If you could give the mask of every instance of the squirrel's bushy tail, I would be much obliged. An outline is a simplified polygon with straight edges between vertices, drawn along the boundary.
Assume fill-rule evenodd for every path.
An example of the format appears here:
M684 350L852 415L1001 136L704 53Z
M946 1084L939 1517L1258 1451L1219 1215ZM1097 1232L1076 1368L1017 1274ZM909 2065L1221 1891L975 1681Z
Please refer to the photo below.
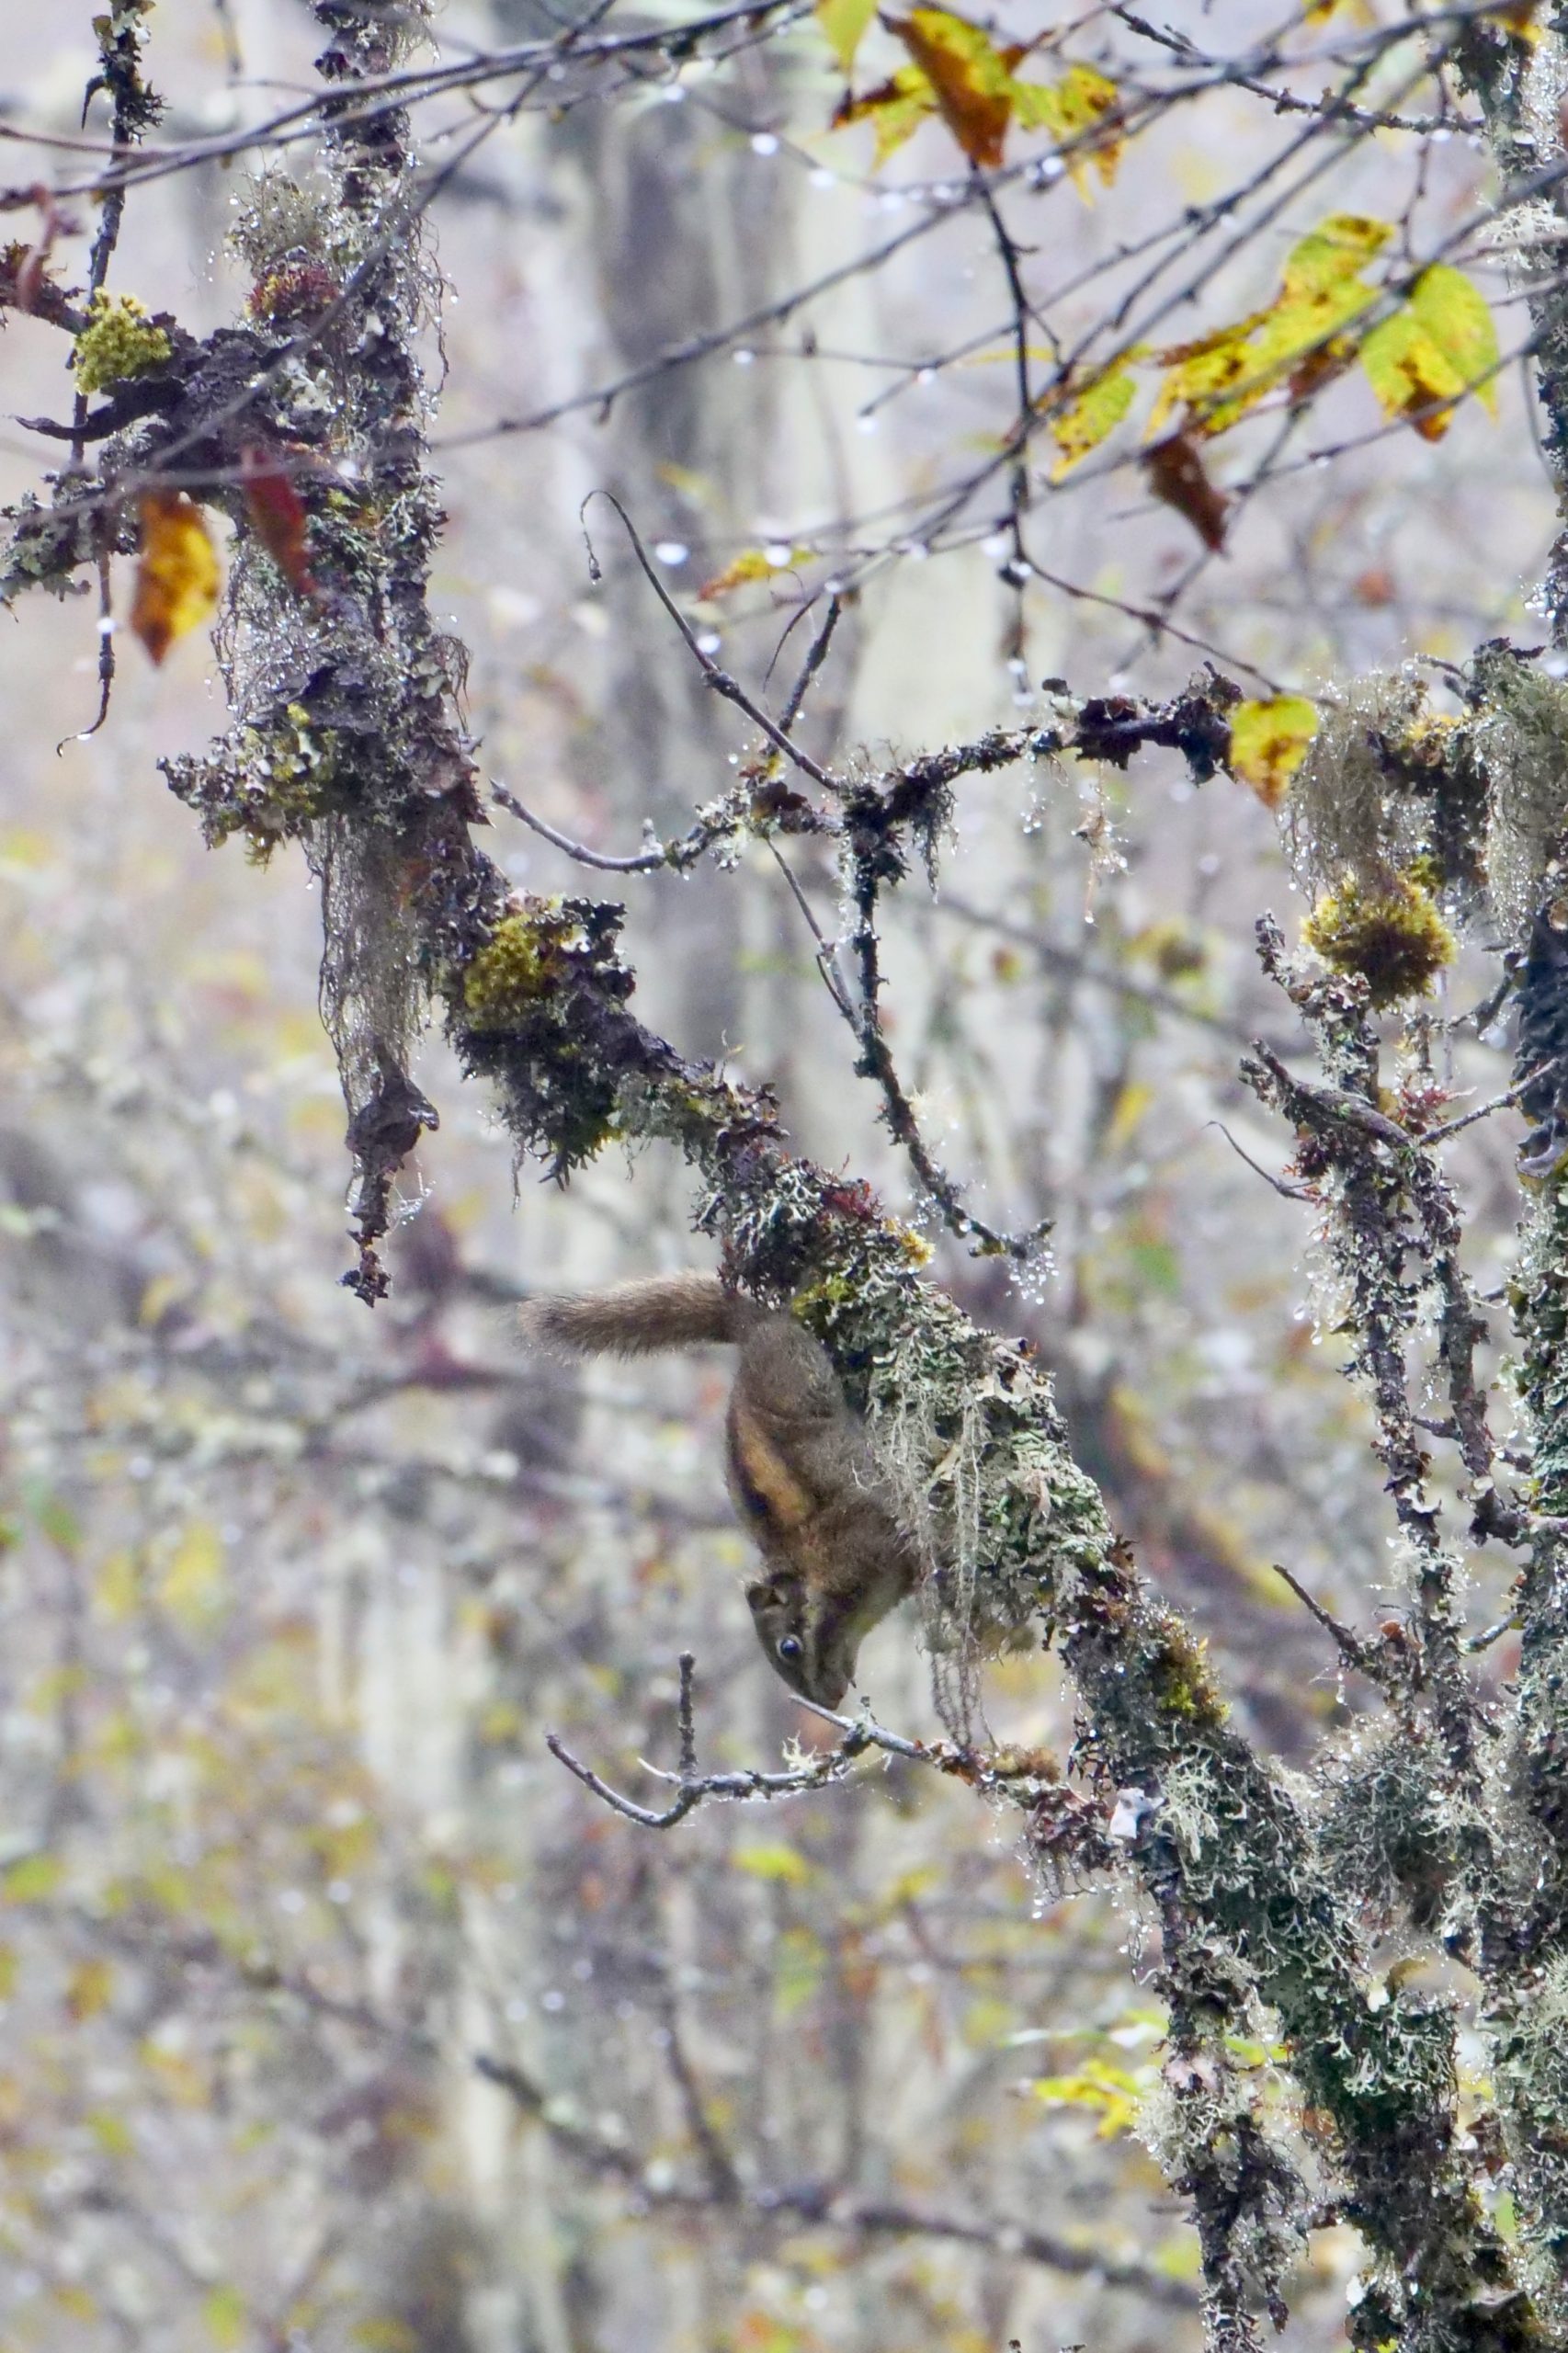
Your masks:
M716 1275L693 1272L635 1280L598 1292L547 1295L528 1302L519 1312L519 1328L525 1346L570 1358L608 1353L628 1357L706 1344L739 1341L764 1313L751 1301L724 1288Z

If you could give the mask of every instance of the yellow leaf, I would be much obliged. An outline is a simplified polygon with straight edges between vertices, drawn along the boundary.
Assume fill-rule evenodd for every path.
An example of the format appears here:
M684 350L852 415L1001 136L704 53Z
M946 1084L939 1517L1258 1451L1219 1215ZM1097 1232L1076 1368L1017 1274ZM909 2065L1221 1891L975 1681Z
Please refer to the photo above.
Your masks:
M182 1273L166 1271L151 1277L143 1290L138 1311L138 1320L143 1327L155 1328L172 1305L189 1296L190 1287L188 1278Z
M814 1867L794 1849L781 1843L753 1842L738 1846L732 1851L731 1861L734 1869L761 1879L800 1884L808 1882L815 1877Z
M1280 804L1316 731L1319 714L1314 704L1303 697L1288 696L1240 703L1231 710L1231 747L1228 764L1232 774L1250 786L1269 809Z
M1426 331L1442 349L1465 383L1494 415L1497 408L1495 376L1500 356L1494 321L1484 297L1462 273L1448 265L1433 264L1422 273L1412 292L1409 305Z
M1186 429L1206 438L1226 431L1269 393L1284 385L1299 400L1349 364L1354 346L1344 332L1377 298L1359 274L1393 235L1392 224L1369 216L1340 214L1329 216L1290 251L1282 270L1279 290L1269 306L1204 337L1156 355L1166 368L1146 433L1154 441L1177 408L1186 408Z
M7 1943L0 1943L0 2000L9 2000L15 1991L17 1976L17 1957L15 1948Z
M90 1958L78 1963L72 1971L63 1996L65 2010L74 2022L82 2023L103 2012L112 1997L114 1978L111 1963L100 1958Z
M926 75L915 64L901 67L890 79L859 97L846 97L834 112L831 127L842 128L862 120L872 120L877 133L873 165L878 168L937 108L936 94Z
M193 1623L207 1620L222 1598L225 1554L222 1540L216 1527L206 1521L192 1521L183 1532L160 1582L160 1599L177 1617Z
M1014 85L1010 60L998 51L983 28L947 10L915 8L907 18L884 17L887 28L902 40L931 86L937 109L966 157L981 168L1000 165L1013 107Z
M1499 361L1494 326L1485 301L1460 272L1437 264L1420 274L1405 304L1365 336L1358 354L1367 377L1386 416L1407 419L1423 438L1436 442L1447 433L1458 400L1472 390L1494 413L1496 390L1488 379Z
M1359 275L1369 262L1385 246L1393 233L1392 224L1370 216L1338 214L1328 217L1290 250L1281 274L1282 291L1288 299L1316 293Z
M697 591L698 601L712 601L748 583L772 578L798 565L814 561L812 550L799 545L774 549L750 548L733 560L722 571L703 583Z
M665 460L653 468L656 477L673 488L691 505L699 508L707 508L714 503L714 485L709 476L671 460Z
M1049 429L1061 453L1051 470L1051 481L1061 481L1123 420L1133 402L1136 388L1130 363L1136 354L1130 354L1112 366L1088 377L1063 405L1052 411L1048 417Z
M63 1877L63 1866L58 1858L43 1853L35 1853L20 1859L10 1866L0 1879L0 1891L6 1901L22 1904L42 1901L54 1892Z
M1155 441L1177 407L1186 407L1192 428L1208 437L1223 430L1267 392L1269 381L1260 373L1247 338L1267 314L1257 314L1210 338L1158 355L1165 361L1173 362L1158 391L1146 429L1145 439Z
M161 664L171 643L206 620L216 608L220 578L218 559L202 515L184 493L156 490L144 493L140 502L142 546L130 624L155 665Z
M1100 2115L1096 2137L1108 2138L1130 2129L1137 2119L1155 2075L1152 2067L1134 2072L1092 2058L1077 2073L1037 2079L1030 2087L1034 2097L1047 2106L1079 2107Z
M1103 183L1108 187L1114 180L1125 142L1110 129L1119 116L1119 96L1116 85L1092 68L1074 64L1056 85L1014 82L1012 92L1015 118L1021 128L1043 128L1051 131L1059 145L1071 146L1085 142L1085 154L1067 157L1069 170L1080 193L1086 193L1085 156L1090 155ZM1099 125L1107 126L1105 135L1088 144L1086 136Z
M816 0L815 17L846 79L849 76L859 43L876 13L877 0Z
M1423 438L1434 441L1443 438L1451 421L1454 396L1461 390L1461 381L1440 349L1409 310L1404 308L1373 330L1364 341L1358 357L1383 413L1392 419L1406 418Z
M247 2317L245 2302L238 2289L231 2283L221 2283L210 2290L203 2301L202 2315L210 2336L222 2353L230 2353L243 2342L247 2331Z
M99 2308L92 2294L78 2284L67 2282L56 2282L51 2285L50 2292L54 2302L64 2312L76 2320L91 2323L98 2317Z

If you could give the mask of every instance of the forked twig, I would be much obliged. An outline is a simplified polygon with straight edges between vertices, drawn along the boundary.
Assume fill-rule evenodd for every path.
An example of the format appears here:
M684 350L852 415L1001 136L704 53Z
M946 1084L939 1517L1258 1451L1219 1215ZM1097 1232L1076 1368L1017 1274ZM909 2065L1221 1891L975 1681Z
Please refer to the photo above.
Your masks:
M743 710L781 754L824 790L836 793L842 790L838 780L796 745L789 733L773 720L730 673L722 668L702 648L691 625L670 595L653 564L634 523L615 494L602 488L589 494L584 507L595 497L604 498L613 508L628 534L637 563L700 669L705 682L713 691ZM603 575L585 523L584 531L592 578L597 584Z

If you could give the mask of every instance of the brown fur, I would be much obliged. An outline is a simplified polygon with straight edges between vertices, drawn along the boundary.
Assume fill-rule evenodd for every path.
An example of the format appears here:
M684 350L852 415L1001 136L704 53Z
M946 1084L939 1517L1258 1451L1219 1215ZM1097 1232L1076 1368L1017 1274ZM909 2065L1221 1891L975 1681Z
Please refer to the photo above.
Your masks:
M718 1341L737 1344L740 1355L727 1417L728 1477L732 1498L763 1558L763 1573L745 1589L758 1637L774 1669L799 1695L833 1709L850 1688L860 1640L916 1585L919 1563L889 1508L862 1423L849 1407L825 1350L788 1314L764 1311L707 1275L686 1274L630 1283L608 1291L534 1301L521 1313L525 1340L559 1353L637 1355Z

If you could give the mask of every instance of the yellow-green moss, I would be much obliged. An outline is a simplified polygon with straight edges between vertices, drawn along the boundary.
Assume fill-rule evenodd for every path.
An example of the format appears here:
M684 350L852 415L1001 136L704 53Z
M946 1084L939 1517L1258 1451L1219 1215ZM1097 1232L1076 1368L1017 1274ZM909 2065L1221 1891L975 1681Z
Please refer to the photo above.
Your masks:
M549 992L555 961L550 944L526 916L515 915L504 918L467 967L462 979L463 1004L471 1028L479 1032L508 1030Z
M1451 963L1457 951L1454 936L1427 888L1407 875L1393 875L1370 885L1351 873L1335 889L1324 893L1303 926L1303 941L1335 971L1358 974L1368 982L1370 1005L1379 1008L1426 991L1440 970Z
M154 371L170 358L173 347L167 333L150 323L145 306L131 295L111 296L100 287L92 296L86 325L76 337L74 347L76 386L83 394L94 393L113 381Z
M1185 1719L1196 1728L1216 1730L1226 1721L1229 1707L1215 1688L1208 1670L1205 1643L1172 1632L1153 1660L1151 1680L1163 1708L1176 1718Z

